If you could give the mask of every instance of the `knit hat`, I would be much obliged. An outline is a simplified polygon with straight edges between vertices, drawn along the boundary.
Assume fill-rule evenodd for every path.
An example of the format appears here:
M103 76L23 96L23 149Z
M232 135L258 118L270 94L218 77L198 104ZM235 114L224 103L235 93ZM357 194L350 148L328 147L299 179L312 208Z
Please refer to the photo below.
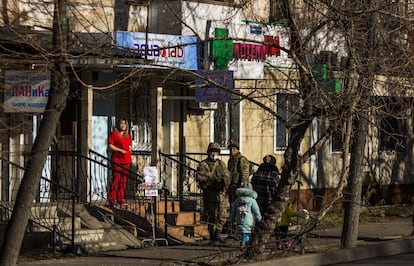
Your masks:
M239 149L239 144L238 143L234 141L230 141L230 145L229 143L228 148L231 149L233 147L239 150L240 148Z
M218 143L214 142L215 143L210 143L208 147L207 152L208 153L213 151L220 152L220 145Z
M272 155L266 155L263 159L263 163L266 164L271 165L275 165L276 163L276 158Z

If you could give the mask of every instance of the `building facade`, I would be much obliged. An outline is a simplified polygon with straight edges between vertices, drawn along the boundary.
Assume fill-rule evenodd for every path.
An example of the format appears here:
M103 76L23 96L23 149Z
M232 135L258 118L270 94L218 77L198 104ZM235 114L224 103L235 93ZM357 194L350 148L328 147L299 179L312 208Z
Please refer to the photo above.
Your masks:
M279 168L284 162L284 153L290 138L286 123L300 106L300 87L297 66L287 52L290 45L290 34L283 21L276 19L280 11L273 1L252 1L245 5L243 1L67 1L68 45L72 54L68 68L71 73L71 94L57 130L53 149L77 151L86 155L89 148L107 157L107 139L117 117L126 117L130 122L134 153L151 153L151 158L145 161L135 161L136 171L142 171L142 166L159 164L159 152L167 154L205 153L209 142L218 142L226 155L230 139L239 142L241 151L250 160L259 164L265 154L275 154ZM378 123L372 122L368 135L366 180L374 184L398 186L412 185L413 141L404 132L404 149L396 151L394 138L388 138L389 149L382 149L381 134L386 139L384 130L379 130ZM30 42L21 36L25 34L36 36L36 44L51 42L52 32L45 30L53 27L53 4L16 1L10 4L8 16L3 16L2 43L21 42L26 52L30 54ZM342 170L341 144L332 136L322 149L302 164L298 181L302 186L295 185L293 195L300 189L303 203L308 208L315 197L335 188ZM1 140L2 156L19 165L25 165L25 156L30 150L41 116L41 110L23 110L6 102L8 96L2 93L3 103L12 109L3 108ZM347 56L340 39L324 39L329 29L324 29L311 45L318 46L314 53L315 62L334 76L328 83L337 94L341 88L341 60ZM11 54L2 58L2 76L9 71L46 71L49 63L40 55L33 59L16 58ZM326 125L324 119L314 119L302 142L301 152L305 153L323 133ZM2 173L2 200L11 200L16 196L9 183L20 181L5 169ZM172 191L178 191L177 178L172 175L170 180L163 180ZM392 85L381 76L373 86L383 88ZM411 195L407 194L394 202L404 202ZM13 83L5 81L4 91ZM398 133L390 126L394 137Z

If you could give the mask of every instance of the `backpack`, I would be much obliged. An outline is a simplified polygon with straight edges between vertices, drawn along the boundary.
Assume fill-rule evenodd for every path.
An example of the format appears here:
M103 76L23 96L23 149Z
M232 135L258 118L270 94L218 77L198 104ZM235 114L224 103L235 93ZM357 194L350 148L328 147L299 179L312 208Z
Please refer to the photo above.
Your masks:
M240 203L238 207L238 215L241 220L246 218L248 213L248 207L247 203L241 202Z

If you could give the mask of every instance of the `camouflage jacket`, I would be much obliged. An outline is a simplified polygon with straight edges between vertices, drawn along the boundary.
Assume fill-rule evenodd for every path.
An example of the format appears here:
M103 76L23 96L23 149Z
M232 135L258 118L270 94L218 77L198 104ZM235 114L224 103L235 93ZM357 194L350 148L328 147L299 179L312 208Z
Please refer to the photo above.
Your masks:
M230 184L236 184L239 188L242 183L246 183L249 182L249 173L250 163L246 157L244 156L239 152L234 156L230 157L230 158L228 162L228 169L230 172L231 176L231 180Z
M220 160L213 160L208 158L200 162L197 168L197 181L200 188L210 190L223 191L227 191L230 181L230 175L228 170L224 162Z

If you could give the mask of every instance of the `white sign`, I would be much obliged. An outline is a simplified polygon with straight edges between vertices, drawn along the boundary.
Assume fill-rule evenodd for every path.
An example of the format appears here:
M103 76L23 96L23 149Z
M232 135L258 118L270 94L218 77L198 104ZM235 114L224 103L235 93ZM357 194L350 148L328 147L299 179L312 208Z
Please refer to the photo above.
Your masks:
M35 71L31 70L20 70L16 71L12 70L6 70L4 77L4 112L19 112L42 113L46 106L50 89L50 74L46 72Z
M289 50L290 42L288 31L285 27L268 25L262 26L262 30L260 34L252 33L248 24L239 24L229 28L229 38L242 38L246 40L242 41L234 41L233 48L233 60L228 63L228 70L234 71L234 79L264 79L264 68L290 68L294 67L293 61L284 50L278 48L279 46Z
M158 170L156 166L145 166L143 170L144 181L143 188L145 191L145 196L158 196L159 179L158 178Z

